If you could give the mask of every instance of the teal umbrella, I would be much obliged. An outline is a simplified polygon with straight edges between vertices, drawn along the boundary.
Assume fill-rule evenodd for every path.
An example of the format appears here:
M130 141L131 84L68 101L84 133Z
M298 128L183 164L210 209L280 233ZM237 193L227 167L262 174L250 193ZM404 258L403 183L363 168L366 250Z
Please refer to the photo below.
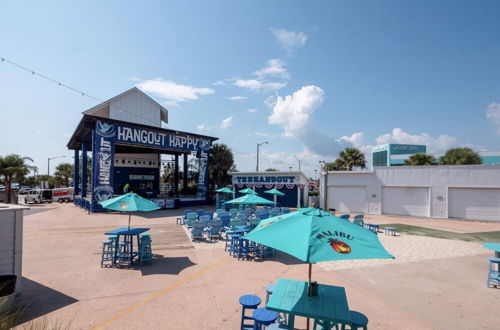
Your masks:
M248 194L243 196L242 196L232 200L225 202L225 204L250 205L274 205L275 203L259 196L257 195L252 194Z
M273 188L273 189L265 191L263 192L265 193L274 195L273 198L274 202L276 203L277 196L285 196L285 194L275 188Z
M160 207L156 204L147 199L143 198L138 195L134 193L128 193L123 195L100 202L99 203L105 208L111 210L124 212L143 211L151 211L160 209ZM130 229L131 214L129 212L129 217L128 228Z
M262 220L256 228L246 235L243 238L287 253L309 264L309 285L311 281L311 269L312 263L325 261L382 258L395 258L387 252L378 239L377 234L358 225L343 220L328 213L315 208L306 208L295 212Z
M226 187L222 188L215 190L215 192L220 193L232 193L230 194L234 193L234 191Z
M239 193L248 194L255 194L257 193L253 190L249 188L245 188L245 189L239 191Z

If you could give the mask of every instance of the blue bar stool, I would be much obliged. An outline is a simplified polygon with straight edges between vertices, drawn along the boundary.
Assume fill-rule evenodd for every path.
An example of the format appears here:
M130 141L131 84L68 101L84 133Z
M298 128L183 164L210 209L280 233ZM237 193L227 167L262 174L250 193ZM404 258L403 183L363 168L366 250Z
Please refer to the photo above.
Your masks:
M239 238L241 239L238 240L237 257L238 261L240 258L249 259L250 257L250 245L248 240Z
M223 251L227 251L228 247L230 248L231 242L231 237L233 236L234 232L235 231L228 230L224 233L226 233L225 246L225 250Z
M102 243L101 267L107 266L111 266L113 264L114 254L114 242L111 240L103 240ZM108 262L110 263L108 265L107 261Z
M132 263L131 262L130 243L126 241L121 241L123 242L119 242L118 259L118 266L128 266Z
M488 257L489 263L489 269L488 273L487 286L489 288L491 284L499 288L500 284L500 258L490 257L489 259Z
M254 320L254 318L250 316L246 316L245 313L247 309L256 309L261 302L261 300L258 296L252 295L244 295L239 298L239 302L242 306L241 328L241 330L246 329L252 329L254 325L246 324L245 324L244 320Z
M253 312L254 326L253 330L261 330L263 326L267 326L273 324L271 323L275 323L278 317L278 313L273 311L268 310L265 308L258 308Z
M350 329L356 329L361 328L365 330L367 330L368 318L363 314L359 312L355 311L350 311L351 322L350 325Z
M231 241L230 245L229 250L230 255L236 256L237 254L239 244L239 240L241 236L242 235L236 234L232 235L231 236Z
M140 250L140 263L142 266L143 262L147 262L152 263L152 255L153 257L152 250L152 246L151 248L152 241L149 235L145 236L142 236L140 242L141 243Z

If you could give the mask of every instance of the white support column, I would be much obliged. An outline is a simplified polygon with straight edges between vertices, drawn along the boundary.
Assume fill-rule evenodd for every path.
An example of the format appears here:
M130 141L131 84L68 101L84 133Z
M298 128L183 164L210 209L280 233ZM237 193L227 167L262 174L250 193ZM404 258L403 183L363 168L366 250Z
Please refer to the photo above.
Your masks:
M300 200L301 189L300 189L298 184L296 184L297 192L297 208L300 208L301 207Z

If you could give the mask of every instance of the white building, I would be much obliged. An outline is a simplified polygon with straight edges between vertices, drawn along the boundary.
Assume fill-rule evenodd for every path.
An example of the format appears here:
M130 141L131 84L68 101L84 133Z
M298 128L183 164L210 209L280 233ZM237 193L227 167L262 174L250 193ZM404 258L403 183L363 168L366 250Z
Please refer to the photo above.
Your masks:
M500 165L470 165L468 166L414 166L392 167L375 167L373 171L367 172L356 172L334 171L322 174L320 184L320 207L327 209L334 209L338 212L355 212L373 214L384 214L440 218L453 218L500 221Z

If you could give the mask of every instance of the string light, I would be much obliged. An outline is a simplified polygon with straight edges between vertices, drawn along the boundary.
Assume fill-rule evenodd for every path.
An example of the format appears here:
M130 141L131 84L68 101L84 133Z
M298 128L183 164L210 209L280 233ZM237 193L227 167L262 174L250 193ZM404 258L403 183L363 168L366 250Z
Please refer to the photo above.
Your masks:
M36 76L54 83L61 87L63 87L81 95L83 97L87 97L103 104L105 101L99 98L95 97L76 88L70 86L33 70L22 65L7 59L3 57L0 57L1 62L5 62L25 71L30 72L32 76ZM136 114L116 105L112 106L120 111L128 113L144 120L151 123L155 126L158 124L149 119Z

